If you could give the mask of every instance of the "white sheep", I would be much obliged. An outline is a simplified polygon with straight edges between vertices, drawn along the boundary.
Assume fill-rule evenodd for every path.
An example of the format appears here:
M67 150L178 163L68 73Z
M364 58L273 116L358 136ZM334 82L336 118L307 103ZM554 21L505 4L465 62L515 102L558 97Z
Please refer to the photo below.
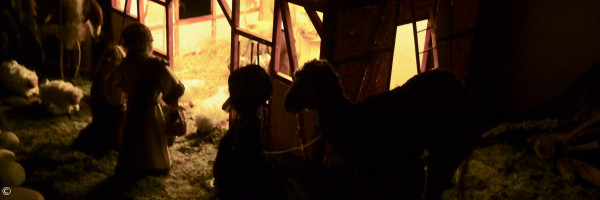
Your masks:
M47 103L57 108L56 113L65 113L71 114L74 110L75 112L79 111L79 104L83 97L83 93L81 89L68 82L66 82L59 80L55 80L51 81L47 81L39 86L40 98L42 102Z
M221 109L222 106L229 96L227 86L221 86L216 94L208 98L193 108L194 118L198 132L205 132L215 128L227 128L227 122L229 118L229 114Z
M5 87L10 90L15 92L22 96L29 97L39 94L38 77L35 72L26 68L18 63L14 60L1 62L0 71L0 80Z

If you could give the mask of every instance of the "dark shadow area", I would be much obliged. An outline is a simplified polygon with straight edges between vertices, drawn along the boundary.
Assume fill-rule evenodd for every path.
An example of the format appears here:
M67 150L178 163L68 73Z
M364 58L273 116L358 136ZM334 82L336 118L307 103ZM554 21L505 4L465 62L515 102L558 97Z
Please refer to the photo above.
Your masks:
M148 181L144 179L150 180L151 187L149 188L158 191L162 191L166 193L164 186L164 178L158 177L145 177L137 179L133 179L125 177L111 176L99 183L93 188L84 195L81 199L98 200L113 199L117 200L122 199L133 199L136 197L131 195L134 194L135 189L141 186L142 181ZM161 198L165 198L164 196Z

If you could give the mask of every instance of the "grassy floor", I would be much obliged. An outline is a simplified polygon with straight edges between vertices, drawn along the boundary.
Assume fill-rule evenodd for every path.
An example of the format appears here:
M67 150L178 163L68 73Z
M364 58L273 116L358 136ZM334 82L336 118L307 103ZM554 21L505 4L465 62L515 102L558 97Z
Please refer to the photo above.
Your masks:
M177 138L174 145L169 148L172 165L172 171L168 177L149 177L132 183L128 183L112 178L118 152L113 152L105 156L95 157L71 149L70 145L84 127L91 122L91 112L85 97L82 103L80 112L71 116L55 116L48 113L46 107L35 102L35 99L29 100L19 97L12 97L5 95L0 100L0 126L2 131L13 131L19 138L21 143L19 148L14 150L18 162L25 168L27 176L25 183L21 186L39 191L47 199L215 199L211 183L212 177L212 163L216 155L216 145L213 138L190 133L186 136ZM83 88L85 95L89 94L90 82L78 80L74 83ZM224 130L215 130L218 135L222 135ZM193 132L195 127L190 127L188 131Z
M212 184L212 167L216 154L217 136L223 134L224 130L217 130L210 136L190 133L184 137L177 138L173 147L169 148L173 167L169 177L148 177L132 183L112 178L114 167L116 165L117 151L102 157L94 157L71 149L70 145L80 132L91 120L90 108L87 104L87 97L83 101L80 112L71 116L56 116L49 114L44 106L38 104L33 100L3 95L0 99L0 130L5 131L12 131L20 138L21 146L13 151L17 154L17 160L26 170L27 178L23 186L39 191L48 199L215 199ZM480 145L476 148L464 174L464 190L465 199L516 199L600 199L600 189L580 179L574 184L567 184L557 169L555 160L541 160L533 152L526 142L527 138L538 131L557 130L567 130L574 127L573 122L565 122L552 119L502 124L487 132ZM444 192L444 200L460 199L460 191L454 189ZM90 83L86 81L74 81L89 94ZM295 189L296 194L292 196L302 199L303 193Z

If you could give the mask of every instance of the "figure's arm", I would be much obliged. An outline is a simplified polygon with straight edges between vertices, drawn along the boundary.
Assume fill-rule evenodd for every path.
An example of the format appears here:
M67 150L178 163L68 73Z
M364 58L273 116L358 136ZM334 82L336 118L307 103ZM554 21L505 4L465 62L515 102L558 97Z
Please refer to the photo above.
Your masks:
M183 84L172 70L167 66L166 67L165 65L163 74L165 74L164 77L161 82L161 91L163 95L163 98L162 96L164 102L170 105L175 105L178 103L178 99L182 96L185 90L185 86Z

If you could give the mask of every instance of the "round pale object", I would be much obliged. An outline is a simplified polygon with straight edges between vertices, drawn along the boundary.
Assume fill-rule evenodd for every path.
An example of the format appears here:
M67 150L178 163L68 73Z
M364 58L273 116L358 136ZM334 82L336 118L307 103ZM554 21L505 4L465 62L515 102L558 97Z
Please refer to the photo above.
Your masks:
M2 194L0 194L0 199L13 200L44 200L44 197L38 192L34 190L28 188L18 187L3 187L2 190Z
M15 161L16 157L14 153L14 152L11 151L6 149L0 149L0 160L9 161Z
M19 186L25 181L25 177L26 177L24 168L19 164L15 162L10 161L6 161L0 160L0 186L5 187L14 187Z
M0 133L0 148L11 149L12 149L18 146L19 144L19 140L17 136L12 132L8 131L4 131Z

